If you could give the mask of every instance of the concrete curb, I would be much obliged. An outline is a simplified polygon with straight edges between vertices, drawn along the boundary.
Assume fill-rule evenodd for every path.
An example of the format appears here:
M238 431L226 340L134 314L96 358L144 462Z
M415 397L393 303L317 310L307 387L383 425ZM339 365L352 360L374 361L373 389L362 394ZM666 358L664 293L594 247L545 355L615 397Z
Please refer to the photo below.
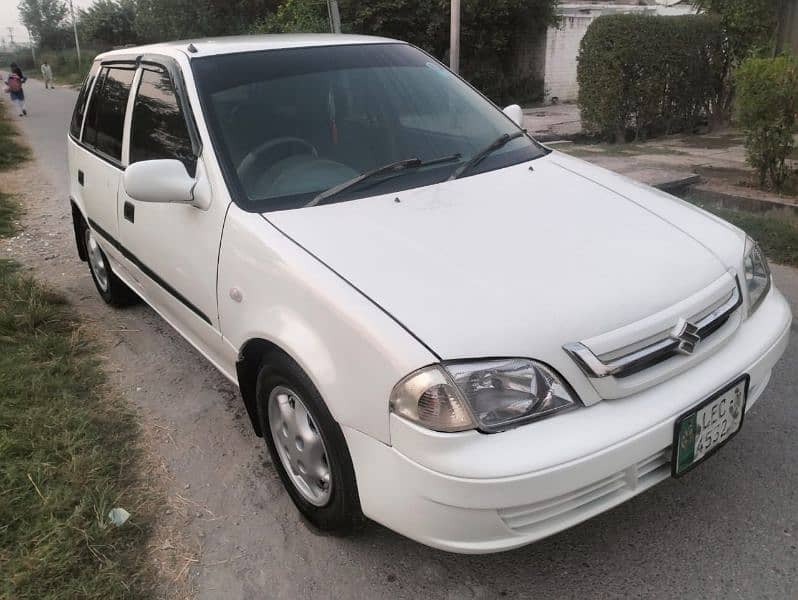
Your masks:
M692 188L689 193L692 198L696 200L709 203L720 208L724 208L762 214L774 211L786 211L798 219L798 205L773 200L753 198L720 192L698 186Z
M669 193L683 192L701 181L701 177L695 174L688 176L682 177L653 184L653 187Z

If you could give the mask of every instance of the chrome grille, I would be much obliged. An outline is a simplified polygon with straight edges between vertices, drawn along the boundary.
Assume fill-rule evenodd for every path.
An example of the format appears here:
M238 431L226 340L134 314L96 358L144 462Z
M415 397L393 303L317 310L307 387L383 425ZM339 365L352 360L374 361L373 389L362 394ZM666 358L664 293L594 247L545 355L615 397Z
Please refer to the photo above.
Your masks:
M618 378L627 377L677 355L691 355L698 343L710 336L725 324L743 302L738 280L728 296L687 320L681 318L671 329L637 344L599 356L595 354L584 344L580 342L566 344L563 348L572 358L589 378L602 378L612 376Z

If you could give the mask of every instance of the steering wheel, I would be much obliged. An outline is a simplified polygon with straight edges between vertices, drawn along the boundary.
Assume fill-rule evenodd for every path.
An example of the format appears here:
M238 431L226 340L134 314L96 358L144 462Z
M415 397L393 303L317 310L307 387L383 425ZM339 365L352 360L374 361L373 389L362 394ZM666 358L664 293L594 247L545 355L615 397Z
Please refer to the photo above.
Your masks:
M261 173L266 166L261 166L262 160L268 152L273 150L281 146L290 144L299 145L308 150L314 157L318 157L318 149L307 141L297 137L280 137L268 141L262 144L248 153L238 167L237 170L239 177L246 188L246 181L253 175L260 174L251 172L258 166ZM285 155L278 155L272 162L285 158ZM294 154L298 154L302 152L290 152L289 155Z

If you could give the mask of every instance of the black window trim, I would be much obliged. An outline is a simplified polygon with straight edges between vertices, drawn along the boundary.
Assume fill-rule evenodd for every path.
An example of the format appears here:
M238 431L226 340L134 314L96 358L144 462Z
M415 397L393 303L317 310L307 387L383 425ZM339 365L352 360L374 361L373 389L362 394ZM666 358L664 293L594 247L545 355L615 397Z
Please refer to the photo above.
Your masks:
M157 274L144 263L97 223L89 217L88 222L90 227L101 236L127 259L129 260L147 276L206 323L212 327L215 327L209 317L183 295Z
M152 54L145 54L138 57L135 61L140 64L148 64L161 67L165 69L169 75L173 85L179 105L187 125L192 145L192 149L196 158L198 158L202 155L203 145L193 110L190 101L187 88L182 70L177 62L174 58L162 55Z
M95 99L96 88L103 69L116 67L119 68L126 68L134 71L134 81L138 70L138 65L136 61L124 60L115 60L111 61L100 61L98 72L93 83L91 93L87 101L81 132L80 140L72 139L85 150L121 171L124 171L121 160L111 156L84 142L83 139L85 132L85 122L87 118L91 101ZM125 105L124 115L126 116L131 97L129 91L127 101ZM123 119L123 138L122 142L124 145L124 121ZM133 86L131 82L131 92ZM124 155L124 146L122 153Z
M91 66L84 82L88 80L91 75L92 70L96 67L97 71L84 99L85 105L78 136L73 135L70 125L68 132L69 138L79 145L84 146L82 142L83 131L85 123L88 106L94 94L94 90L102 67L99 61L94 61Z
M86 89L86 94L82 99L84 104L83 108L83 112L78 133L78 136L73 135L72 130L72 124L70 119L70 126L68 132L69 137L76 142L80 143L82 136L89 102L92 98L94 89L101 67L99 61L94 61L87 73L82 84L81 89L87 85L91 79L90 85ZM92 72L97 68L97 72L92 76ZM77 109L77 104L74 110Z
M79 139L69 132L70 139L93 155L121 171L126 170L121 161L110 156L83 142L85 122L88 113L89 103L93 100L96 89L96 85L103 68L119 66L136 69L137 74L143 63L163 68L168 74L172 82L180 108L187 125L193 153L198 160L201 155L203 147L196 121L189 99L181 68L173 57L157 54L144 54L131 58L117 58L95 61L92 66L94 69L94 64L99 63L97 74L88 95ZM132 99L134 101L139 89L137 85L133 96L134 87L132 84L125 111L127 117L127 108Z
M201 155L203 147L194 115L188 97L187 90L180 67L174 59L157 55L142 55L137 58L136 63L142 70L146 66L156 67L164 70L169 78L175 93L177 103L187 127L195 162L193 172L189 171L193 178L196 173L196 163ZM135 90L130 90L134 93L131 98L135 112L135 102L138 97L143 76L143 72L139 77ZM131 118L128 146L128 157L132 136L133 122Z

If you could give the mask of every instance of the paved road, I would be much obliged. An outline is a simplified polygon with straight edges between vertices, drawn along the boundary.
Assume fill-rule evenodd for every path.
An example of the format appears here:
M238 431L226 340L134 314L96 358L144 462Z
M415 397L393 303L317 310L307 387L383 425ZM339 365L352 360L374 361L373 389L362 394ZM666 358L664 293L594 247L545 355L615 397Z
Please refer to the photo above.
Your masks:
M281 488L259 440L250 433L235 390L146 306L116 313L99 304L83 265L74 257L66 201L65 132L75 92L60 89L49 93L33 81L28 87L30 116L22 122L52 195L31 206L26 221L31 237L14 251L72 298L89 318L105 324L108 329L130 328L128 333L110 333L110 359L120 367L113 376L133 404L170 431L155 444L172 476L170 494L181 494L205 508L189 515L182 526L202 548L201 566L191 569L199 598L491 598L500 597L551 598L798 598L798 404L794 395L798 381L798 336L794 336L785 359L778 365L769 389L748 417L742 433L712 460L679 481L669 480L612 511L538 544L500 555L473 557L450 555L417 545L375 524L359 537L343 540L313 535L303 526ZM776 267L777 282L798 304L798 272Z

